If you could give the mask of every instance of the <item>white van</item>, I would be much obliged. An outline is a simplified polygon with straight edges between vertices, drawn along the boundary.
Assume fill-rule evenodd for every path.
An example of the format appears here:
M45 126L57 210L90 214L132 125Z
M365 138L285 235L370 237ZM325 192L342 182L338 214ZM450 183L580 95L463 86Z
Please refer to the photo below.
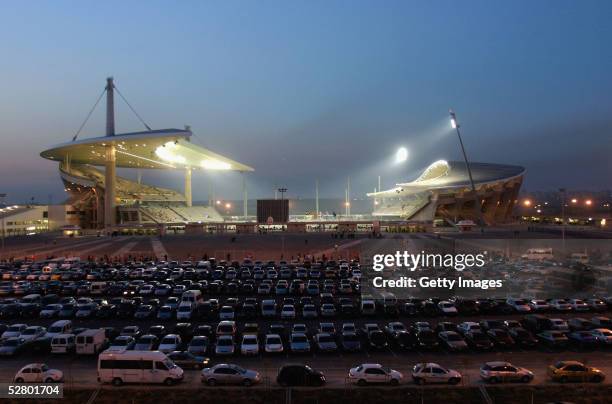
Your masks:
M62 334L68 334L72 333L72 320L58 320L51 325L47 330L46 335L45 333L45 338L52 338L57 335Z
M186 290L182 295L181 300L181 304L191 303L192 306L196 306L197 304L202 302L203 300L202 292L199 290Z
M98 358L98 381L101 383L111 383L116 386L120 386L124 383L162 383L168 385L172 385L182 380L184 376L183 369L179 367L173 362L163 353L159 351L135 351L113 352L103 351Z
M65 354L74 352L75 348L75 334L59 334L54 336L51 340L51 353L60 354Z
M76 354L95 354L101 351L105 345L107 341L106 340L105 330L101 328L99 329L89 329L82 332L76 336Z

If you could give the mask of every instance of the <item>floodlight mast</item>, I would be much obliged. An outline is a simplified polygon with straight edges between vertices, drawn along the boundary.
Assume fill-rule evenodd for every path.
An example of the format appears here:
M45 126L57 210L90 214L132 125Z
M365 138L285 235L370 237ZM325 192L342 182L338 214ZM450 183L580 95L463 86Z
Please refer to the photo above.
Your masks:
M460 131L460 126L457 120L455 112L451 109L449 109L450 120L451 122L451 127L456 131L468 173L469 178L472 191L474 195L476 207L478 210L478 215L481 227L481 231L484 225L482 215L482 209L481 204L478 197L475 185L473 178L471 169L467 155L462 139Z

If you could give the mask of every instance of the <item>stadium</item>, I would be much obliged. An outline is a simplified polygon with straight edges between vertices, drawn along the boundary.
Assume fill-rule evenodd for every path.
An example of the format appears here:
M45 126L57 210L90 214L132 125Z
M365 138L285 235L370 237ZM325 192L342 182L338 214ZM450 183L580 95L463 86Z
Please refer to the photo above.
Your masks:
M113 229L117 226L128 225L151 225L179 223L223 222L222 216L211 206L194 206L192 202L192 189L191 184L192 172L198 170L214 170L237 171L242 173L254 171L251 167L237 162L190 142L191 132L189 128L152 130L119 134L115 134L114 109L114 81L109 77L105 90L107 98L106 123L106 136L75 140L55 146L40 153L43 158L58 162L60 175L69 196L67 203L77 215L70 224L85 229ZM185 176L184 192L143 184L139 178L136 182L116 175L116 168L184 170ZM105 167L103 172L97 167Z
M431 222L437 219L449 220L455 223L460 220L482 221L489 225L509 221L519 193L525 171L523 167L507 165L480 163L470 163L477 199L472 191L466 163L462 162L439 160L427 167L419 177L413 181L398 184L392 189L367 194L370 198L374 198L375 209L373 215L382 219L401 218L414 221ZM480 212L475 208L478 200L480 204Z
M64 220L49 212L51 223L64 223L63 230L71 232L89 230L135 234L161 234L168 231L200 233L205 232L256 232L271 224L262 221L258 210L257 224L247 213L246 187L243 174L243 217L234 217L230 224L216 209L213 202L195 206L192 199L192 172L203 170L219 170L245 173L255 171L251 167L192 143L190 128L153 130L145 123L146 131L127 133L115 133L114 91L124 98L116 88L112 78L108 78L102 95L106 94L106 135L77 140L78 133L71 141L54 146L42 152L41 157L58 163L60 176L69 197L64 205ZM348 193L345 200L347 211L345 215L324 215L319 209L318 190L315 213L306 215L288 214L289 207L271 204L286 215L275 216L274 227L299 232L329 230L340 231L381 230L416 224L435 225L437 221L445 221L452 225L464 220L491 225L510 221L522 182L525 170L517 166L477 163L466 164L461 162L439 160L427 167L415 181L398 184L392 189L366 194L374 200L363 213L350 215ZM142 170L180 170L184 172L184 190L169 189L141 182ZM137 181L117 175L117 168L138 170ZM470 168L477 197L475 198L468 168ZM268 209L264 219L274 216ZM476 209L477 198L481 208Z

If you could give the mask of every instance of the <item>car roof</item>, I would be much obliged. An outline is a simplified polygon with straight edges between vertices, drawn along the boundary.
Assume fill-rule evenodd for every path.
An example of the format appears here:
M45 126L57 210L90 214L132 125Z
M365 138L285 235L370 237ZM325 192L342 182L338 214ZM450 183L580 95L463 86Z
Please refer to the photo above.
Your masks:
M485 364L492 367L501 366L507 366L511 365L511 363L502 361L492 361L490 362L486 362Z

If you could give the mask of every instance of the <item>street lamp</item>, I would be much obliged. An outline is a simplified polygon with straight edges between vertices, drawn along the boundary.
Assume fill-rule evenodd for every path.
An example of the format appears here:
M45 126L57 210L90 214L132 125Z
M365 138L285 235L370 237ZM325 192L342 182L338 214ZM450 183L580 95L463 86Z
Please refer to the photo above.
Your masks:
M458 137L462 152L466 165L470 182L471 188L474 195L475 207L477 208L481 227L481 231L483 231L482 214L482 209L476 190L469 162L462 139L459 128L461 128L457 120L455 112L451 108L449 111L451 123L451 127L456 131Z
M559 191L560 192L562 197L561 199L561 203L562 225L562 237L563 251L565 255L565 231L566 221L565 216L566 194L566 189L564 188L560 188Z

